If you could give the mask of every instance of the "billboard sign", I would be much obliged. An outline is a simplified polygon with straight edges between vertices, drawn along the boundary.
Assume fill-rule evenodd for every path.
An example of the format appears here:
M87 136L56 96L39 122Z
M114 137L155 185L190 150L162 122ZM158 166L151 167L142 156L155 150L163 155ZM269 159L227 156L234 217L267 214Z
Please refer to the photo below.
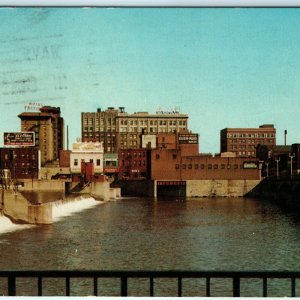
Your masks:
M248 161L250 162L244 162L243 164L243 168L246 169L258 169L258 163L256 162L252 162Z
M178 140L180 144L198 144L198 134L179 134L178 136Z
M33 132L5 132L4 135L4 146L35 146L35 133Z

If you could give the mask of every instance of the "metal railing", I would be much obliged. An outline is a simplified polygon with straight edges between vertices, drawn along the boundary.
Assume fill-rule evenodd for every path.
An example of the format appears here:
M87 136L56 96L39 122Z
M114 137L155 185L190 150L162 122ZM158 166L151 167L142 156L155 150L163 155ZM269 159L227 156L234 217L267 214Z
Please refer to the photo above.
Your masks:
M155 290L154 279L159 278L168 278L177 279L177 296L180 297L183 295L183 279L187 279L198 278L205 279L206 285L206 296L211 297L211 279L221 278L226 279L232 279L232 297L240 297L241 285L241 279L258 279L262 280L262 293L263 297L268 297L268 279L290 279L290 297L296 297L296 279L300 277L300 272L282 271L197 271L65 271L59 270L55 271L0 271L0 278L8 278L7 289L8 296L17 296L17 278L37 278L37 292L38 296L43 296L43 279L50 278L65 278L65 295L70 297L71 291L70 279L75 278L89 278L93 279L93 292L94 296L99 296L98 285L98 279L103 278L120 278L120 296L128 296L128 278L138 278L149 279L149 294L144 296L155 296Z

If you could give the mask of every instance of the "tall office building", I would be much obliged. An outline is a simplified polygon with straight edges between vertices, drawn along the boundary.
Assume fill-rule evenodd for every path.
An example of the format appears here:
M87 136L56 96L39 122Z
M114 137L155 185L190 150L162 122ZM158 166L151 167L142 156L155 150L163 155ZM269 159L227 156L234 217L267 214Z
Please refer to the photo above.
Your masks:
M188 130L188 115L179 113L178 111L157 111L156 114L150 114L147 112L137 112L132 114L126 113L124 107L120 107L116 109L110 106L107 110L103 111L99 109L93 113L84 112L81 114L82 130L82 141L102 141L104 145L104 153L116 153L121 149L136 149L141 148L141 135L144 134L155 135L159 133L174 132L179 132Z
M221 152L234 152L237 157L256 157L256 148L258 144L266 146L270 148L276 145L276 130L273 125L267 125L262 125L257 128L228 128L222 129L220 133L221 147Z
M44 106L40 108L40 112L24 112L17 116L21 119L21 131L31 131L35 132L35 145L40 148L41 158L41 164L44 165L48 162L52 162L59 159L59 151L64 149L64 121L60 113L60 108L58 107Z

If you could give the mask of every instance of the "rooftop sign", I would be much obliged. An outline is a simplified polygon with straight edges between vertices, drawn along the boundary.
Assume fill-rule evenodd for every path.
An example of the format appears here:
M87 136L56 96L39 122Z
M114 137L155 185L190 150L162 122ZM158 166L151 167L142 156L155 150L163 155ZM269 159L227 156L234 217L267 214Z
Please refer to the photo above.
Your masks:
M166 110L164 110L160 107L158 107L156 111L156 114L162 114L166 115L179 114L180 112L180 108L178 107L173 108Z
M4 146L35 146L35 133L33 132L5 132L4 135Z
M179 134L178 136L178 140L180 144L198 144L198 134Z

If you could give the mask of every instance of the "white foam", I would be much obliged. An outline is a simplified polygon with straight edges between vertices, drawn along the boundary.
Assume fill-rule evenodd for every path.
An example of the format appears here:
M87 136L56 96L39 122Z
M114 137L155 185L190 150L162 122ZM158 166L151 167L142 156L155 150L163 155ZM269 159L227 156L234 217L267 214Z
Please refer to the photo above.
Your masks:
M104 203L103 201L98 201L91 197L87 198L81 197L80 198L76 198L71 200L71 201L66 200L54 202L52 206L52 214L53 222L56 222L60 220L64 217L69 216L73 214L84 210L89 209L97 205Z
M16 224L12 222L9 218L3 215L1 215L0 218L0 234L2 234L19 230L27 229L32 227L35 225L20 224Z

